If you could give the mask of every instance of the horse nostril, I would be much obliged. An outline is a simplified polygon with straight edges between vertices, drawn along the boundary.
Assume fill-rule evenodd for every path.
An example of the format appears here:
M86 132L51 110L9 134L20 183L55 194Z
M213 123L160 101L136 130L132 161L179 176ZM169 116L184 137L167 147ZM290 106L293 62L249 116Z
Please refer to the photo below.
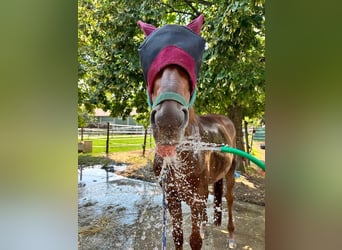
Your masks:
M151 126L155 128L156 127L155 116L157 111L154 109L153 109L150 116Z
M184 106L182 109L182 110L184 117L183 122L181 126L181 128L183 128L187 126L189 118L189 114L188 109L187 110Z

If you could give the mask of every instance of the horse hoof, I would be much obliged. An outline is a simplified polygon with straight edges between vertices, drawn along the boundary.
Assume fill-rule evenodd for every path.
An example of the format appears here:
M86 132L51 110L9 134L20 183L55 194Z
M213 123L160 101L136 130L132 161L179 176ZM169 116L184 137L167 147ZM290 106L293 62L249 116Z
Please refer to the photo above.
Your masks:
M234 240L236 239L228 239L227 244L228 249L236 249L237 245L236 241Z

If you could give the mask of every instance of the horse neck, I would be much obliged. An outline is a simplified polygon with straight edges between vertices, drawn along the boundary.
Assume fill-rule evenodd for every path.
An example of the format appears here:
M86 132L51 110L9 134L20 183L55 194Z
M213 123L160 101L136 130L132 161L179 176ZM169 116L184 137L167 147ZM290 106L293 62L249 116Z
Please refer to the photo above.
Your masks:
M190 108L189 111L189 121L187 126L185 130L185 135L188 136L192 135L198 131L199 122L198 121L198 117L195 112L194 109L195 108Z

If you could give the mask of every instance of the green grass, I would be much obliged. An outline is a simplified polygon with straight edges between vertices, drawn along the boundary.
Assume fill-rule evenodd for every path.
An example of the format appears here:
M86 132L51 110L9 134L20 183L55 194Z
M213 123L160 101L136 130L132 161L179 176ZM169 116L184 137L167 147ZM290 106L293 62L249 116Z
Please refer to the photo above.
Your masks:
M142 150L143 140L144 142L144 136L140 135L126 135L122 136L117 135L119 136L111 136L109 139L109 153L114 152L124 152L136 150ZM105 153L106 151L106 137L101 136L103 137L93 137L89 138L89 137L84 138L85 141L92 141L92 154L96 154ZM154 146L154 140L149 138L151 137L149 135L147 138L146 146L146 150L151 148L151 144L153 148ZM80 142L80 137L79 140Z
M108 157L102 156L95 156L91 154L79 154L78 157L78 164L81 165L91 166L96 165L106 165L112 163L112 160L107 158Z

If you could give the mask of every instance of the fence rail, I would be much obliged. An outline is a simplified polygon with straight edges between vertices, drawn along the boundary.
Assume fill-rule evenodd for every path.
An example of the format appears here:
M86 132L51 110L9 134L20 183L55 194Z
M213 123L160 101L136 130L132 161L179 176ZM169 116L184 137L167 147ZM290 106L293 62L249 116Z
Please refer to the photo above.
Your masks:
M105 128L78 128L78 143L79 147L78 151L85 153L102 153L119 152L135 150L143 150L145 144L145 149L153 147L154 143L151 134L151 129L147 129L147 136L145 142L145 130L142 126L128 125L124 125L110 124L109 129ZM89 144L87 149L86 146L87 142Z
M143 135L145 134L145 130L143 126L137 125L126 125L114 124L110 124L109 133L109 137L120 135ZM83 138L102 137L106 137L107 135L107 128L78 128L78 137L80 138L83 132ZM149 135L151 134L151 130L152 129L148 128L147 133Z
M80 141L92 141L92 146L93 152L104 152L108 148L109 152L115 152L113 151L123 150L123 148L132 148L135 150L141 148L143 144L144 140L145 130L143 126L135 125L128 125L110 124L108 132L106 128L78 128L78 137L79 143L83 143ZM248 132L250 138L248 143L252 146L253 141L265 141L265 128L256 128L249 131ZM154 141L152 137L152 131L150 126L147 131L147 143L149 147L153 146ZM108 139L107 136L107 131L108 133ZM243 138L245 139L245 135Z

